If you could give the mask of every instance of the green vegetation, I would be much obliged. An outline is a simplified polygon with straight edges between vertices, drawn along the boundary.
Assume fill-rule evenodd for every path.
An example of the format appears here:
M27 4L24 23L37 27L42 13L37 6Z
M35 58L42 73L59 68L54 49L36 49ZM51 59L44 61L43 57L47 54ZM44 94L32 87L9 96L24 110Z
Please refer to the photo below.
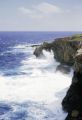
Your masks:
M76 40L81 41L82 41L82 34L77 34L73 36L72 35L71 40L78 41Z

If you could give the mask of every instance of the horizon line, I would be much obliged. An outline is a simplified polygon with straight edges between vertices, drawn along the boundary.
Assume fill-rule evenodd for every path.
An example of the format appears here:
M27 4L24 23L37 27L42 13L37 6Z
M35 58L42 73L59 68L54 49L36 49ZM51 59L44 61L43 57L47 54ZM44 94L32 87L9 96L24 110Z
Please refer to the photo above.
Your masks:
M73 30L75 31L71 30L66 31L68 30L63 31L65 30L61 31L63 30L59 31L58 30L56 31L57 30L51 31L47 31L49 30L44 31L46 30L42 31L37 30L39 31L34 31L28 30L30 31L26 30L25 31L23 30L0 30L0 32L82 32L82 31L78 30L78 31Z

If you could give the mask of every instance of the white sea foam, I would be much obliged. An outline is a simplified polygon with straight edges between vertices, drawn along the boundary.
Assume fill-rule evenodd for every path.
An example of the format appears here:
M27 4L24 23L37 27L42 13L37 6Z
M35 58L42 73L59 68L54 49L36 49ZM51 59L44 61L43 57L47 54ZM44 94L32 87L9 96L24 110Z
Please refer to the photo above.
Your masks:
M54 61L53 52L50 53L46 51L43 51L44 55L44 57L40 58L36 58L32 53L34 49L34 48L29 47L31 48L25 46L25 48L20 46L20 47L15 47L15 51L13 49L13 52L16 52L16 50L19 50L21 52L23 52L22 49L27 52L29 51L31 55L29 58L24 58L26 59L21 62L22 64L22 65L19 69L19 71L24 72L27 74L25 75L21 75L13 77L6 77L0 76L0 100L17 101L21 102L28 101L43 102L49 106L46 106L52 110L52 111L55 110L54 112L56 113L56 119L60 114L60 116L63 115L62 119L61 120L63 120L64 117L65 119L66 114L62 112L61 103L62 99L65 95L66 94L66 90L65 88L69 87L70 83L71 83L72 73L68 75L63 74L60 72L56 72L56 68L59 64L55 59ZM59 110L59 113L56 111ZM39 119L40 120L42 120L43 119ZM59 95L60 97L57 96ZM20 48L20 50L18 49Z

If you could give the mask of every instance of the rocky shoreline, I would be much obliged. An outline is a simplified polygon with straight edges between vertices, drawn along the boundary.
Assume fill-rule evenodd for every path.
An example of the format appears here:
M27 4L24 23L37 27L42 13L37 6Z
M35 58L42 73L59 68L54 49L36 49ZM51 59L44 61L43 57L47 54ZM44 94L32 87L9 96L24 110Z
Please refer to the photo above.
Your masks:
M70 66L74 68L74 74L73 76L71 85L65 97L62 102L62 106L64 111L68 112L68 116L67 116L66 120L82 120L82 91L81 93L82 89L82 34L77 34L79 35L69 36L71 37L58 38L53 41L54 42L49 43L45 42L41 45L36 47L35 52L34 50L34 55L37 57L41 56L43 53L43 49L48 50L46 51L50 51L52 50L54 54L54 58L62 64L60 65L65 65Z

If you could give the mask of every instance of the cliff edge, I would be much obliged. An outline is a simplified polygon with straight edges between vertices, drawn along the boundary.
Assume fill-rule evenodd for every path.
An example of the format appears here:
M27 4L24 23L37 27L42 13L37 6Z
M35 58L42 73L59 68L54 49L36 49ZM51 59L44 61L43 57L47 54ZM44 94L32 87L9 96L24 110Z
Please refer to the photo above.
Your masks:
M68 66L73 66L74 70L74 72L71 85L65 97L62 102L62 106L64 111L68 112L68 116L67 116L66 120L82 120L82 34L77 34L79 35L75 35L70 37L58 38L53 41L54 42L49 43L45 42L41 45L35 49L34 54L37 57L43 54L43 52L42 54L43 49L50 51L52 50L54 54L54 58L62 64L64 64Z
M70 37L58 38L53 41L54 42L49 43L45 42L41 45L38 47L37 46L34 52L34 54L37 58L38 57L43 54L42 51L44 49L48 51L51 51L52 50L54 54L54 58L58 61L63 64L72 65L73 65L75 60L74 61L74 57L76 53L76 52L82 45L82 40L81 42L82 38L81 37L78 41L78 38L82 36L77 37L76 35L76 37L74 36Z

